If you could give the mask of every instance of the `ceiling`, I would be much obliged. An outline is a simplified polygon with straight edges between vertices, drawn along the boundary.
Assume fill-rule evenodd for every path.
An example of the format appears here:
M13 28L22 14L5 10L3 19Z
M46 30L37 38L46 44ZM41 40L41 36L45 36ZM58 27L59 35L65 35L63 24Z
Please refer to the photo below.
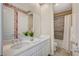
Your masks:
M32 8L33 8L34 4L28 3L13 3L11 4L27 12L28 11Z
M54 6L54 13L58 13L63 11L70 10L72 6L71 3L55 3ZM15 3L16 4L11 4L15 6L16 6L21 9L26 10L24 11L33 10L35 8L36 4L32 3L25 3L21 4L23 3L19 4ZM41 4L41 5L45 5L43 4L45 3Z
M18 8L23 10L27 12L30 11L28 14L32 14L34 11L35 13L37 8L39 11L39 6L41 6L37 3L11 3L11 5L18 7Z
M54 5L54 13L57 13L62 12L67 10L71 10L72 6L71 3L58 3Z

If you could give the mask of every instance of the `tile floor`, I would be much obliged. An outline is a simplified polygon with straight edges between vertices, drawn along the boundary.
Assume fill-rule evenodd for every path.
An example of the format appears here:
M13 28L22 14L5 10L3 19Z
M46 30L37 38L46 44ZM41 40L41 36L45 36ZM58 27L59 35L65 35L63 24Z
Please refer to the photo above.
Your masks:
M63 49L59 48L57 48L57 50L55 52L54 56L71 56L71 54L67 52Z

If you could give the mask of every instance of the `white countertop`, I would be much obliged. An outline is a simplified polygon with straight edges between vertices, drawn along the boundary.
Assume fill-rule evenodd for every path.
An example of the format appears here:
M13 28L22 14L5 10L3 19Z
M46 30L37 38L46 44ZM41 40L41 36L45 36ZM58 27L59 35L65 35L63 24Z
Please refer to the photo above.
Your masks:
M10 44L3 46L3 55L6 56L12 56L17 55L21 53L26 50L26 51L30 49L36 45L39 44L44 41L48 39L38 39L37 41L33 42L32 41L29 45L25 45L20 48L14 49L16 48L11 48L12 44Z

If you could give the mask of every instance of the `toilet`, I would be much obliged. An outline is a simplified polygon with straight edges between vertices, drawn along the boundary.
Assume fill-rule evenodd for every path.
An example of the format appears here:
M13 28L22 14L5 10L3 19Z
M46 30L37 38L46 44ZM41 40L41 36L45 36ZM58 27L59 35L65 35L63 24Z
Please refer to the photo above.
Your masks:
M57 46L57 42L55 40L54 42L54 51L56 51Z

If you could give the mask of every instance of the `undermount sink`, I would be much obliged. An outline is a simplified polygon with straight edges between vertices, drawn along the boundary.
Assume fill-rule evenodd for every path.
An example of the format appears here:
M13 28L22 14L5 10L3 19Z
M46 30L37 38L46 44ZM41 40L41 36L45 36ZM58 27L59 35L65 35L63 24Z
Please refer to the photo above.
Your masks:
M22 42L20 43L14 44L10 47L13 49L18 49L23 47L25 46L29 47L28 46L32 44L29 42Z
M10 48L13 49L18 49L24 47L28 47L30 45L40 41L38 38L34 38L33 40L24 40L16 42L13 44L12 44Z

